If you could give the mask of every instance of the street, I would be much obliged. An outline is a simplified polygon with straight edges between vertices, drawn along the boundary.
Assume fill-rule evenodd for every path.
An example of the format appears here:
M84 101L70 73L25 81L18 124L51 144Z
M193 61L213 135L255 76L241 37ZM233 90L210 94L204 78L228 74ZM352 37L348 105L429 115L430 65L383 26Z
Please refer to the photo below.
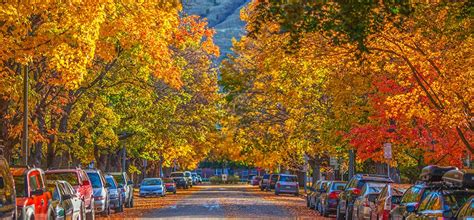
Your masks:
M138 219L149 218L250 218L292 218L296 217L300 218L323 219L318 213L306 208L306 204L303 196L296 197L292 195L282 195L276 196L271 192L261 192L258 188L247 185L200 185L188 190L181 190L175 195L169 194L165 197L142 198L136 197L136 204L134 208L128 209L123 213L119 213L110 215L109 219L122 218L134 218Z

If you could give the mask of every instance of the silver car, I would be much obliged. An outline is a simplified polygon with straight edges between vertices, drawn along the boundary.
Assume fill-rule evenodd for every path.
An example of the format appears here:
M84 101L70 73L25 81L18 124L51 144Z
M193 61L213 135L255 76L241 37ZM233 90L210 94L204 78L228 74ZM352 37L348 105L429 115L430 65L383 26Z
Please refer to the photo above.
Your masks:
M105 179L104 175L103 174L100 170L94 169L88 169L90 170L86 170L86 172L91 182L93 189L94 205L96 213L100 213L104 216L108 216L110 213L110 203L109 192L108 192L110 185Z
M297 176L295 175L280 174L277 181L275 185L275 195L278 195L282 193L287 193L297 195L295 196L299 195L299 185Z
M383 188L385 187L386 183L372 182L368 182L362 187L360 195L355 199L353 206L352 219L366 219L370 220L373 211L375 211L375 204L376 200L380 193Z

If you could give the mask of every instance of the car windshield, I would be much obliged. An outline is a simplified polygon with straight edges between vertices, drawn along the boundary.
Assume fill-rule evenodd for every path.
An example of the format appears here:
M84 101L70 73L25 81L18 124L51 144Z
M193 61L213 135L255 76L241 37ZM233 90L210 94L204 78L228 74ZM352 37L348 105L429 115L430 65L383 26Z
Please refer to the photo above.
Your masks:
M118 184L120 184L124 185L125 183L125 178L124 180L123 175L119 174L114 174L116 175L112 175L115 180Z
M170 177L184 177L184 173L171 173Z
M26 197L25 176L14 176L15 187L16 191L16 197Z
M87 173L88 176L91 182L93 188L101 188L102 186L102 185L99 174L94 172L95 173Z
M157 185L161 185L161 180L159 179L145 179L143 180L141 185L144 186Z
M117 185L116 185L113 177L111 176L107 176L106 179L107 183L109 183L111 189L117 189Z
M297 182L297 177L295 176L285 176L283 175L281 176L279 181L284 182Z
M333 183L332 187L330 188L333 190L340 190L340 191L344 190L344 189L346 185L345 183Z
M49 180L63 180L69 183L73 186L75 186L79 185L78 180L78 178L75 172L66 172L62 173L46 173L46 178Z

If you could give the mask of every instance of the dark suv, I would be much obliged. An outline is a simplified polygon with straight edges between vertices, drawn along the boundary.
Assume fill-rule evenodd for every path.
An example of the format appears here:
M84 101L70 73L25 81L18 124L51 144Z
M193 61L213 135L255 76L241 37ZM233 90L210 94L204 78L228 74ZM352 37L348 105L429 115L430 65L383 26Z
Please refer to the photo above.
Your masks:
M176 187L182 187L184 189L188 189L189 185L188 186L188 182L183 172L173 172L170 174L170 178L172 178L176 184Z
M383 175L367 174L355 174L352 178L348 183L343 191L339 195L339 200L336 212L337 218L339 220L345 219L348 220L352 219L353 204L356 198L360 195L362 187L367 183L389 183L394 182L388 177Z
M0 155L0 198L4 198L0 202L0 219L15 219L16 213L16 198L13 177L11 173L10 174L10 169L8 163L4 157Z

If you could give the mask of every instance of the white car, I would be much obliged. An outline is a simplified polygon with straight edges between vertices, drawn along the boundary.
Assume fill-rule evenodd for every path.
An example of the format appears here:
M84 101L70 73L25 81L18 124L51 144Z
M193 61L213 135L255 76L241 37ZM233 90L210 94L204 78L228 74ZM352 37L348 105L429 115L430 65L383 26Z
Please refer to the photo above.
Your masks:
M84 219L86 214L85 211L85 207L84 202L80 198L76 196L76 192L72 186L68 182L64 181L47 181L48 190L52 193L52 198L51 202L54 210L55 219L71 219L75 220Z

